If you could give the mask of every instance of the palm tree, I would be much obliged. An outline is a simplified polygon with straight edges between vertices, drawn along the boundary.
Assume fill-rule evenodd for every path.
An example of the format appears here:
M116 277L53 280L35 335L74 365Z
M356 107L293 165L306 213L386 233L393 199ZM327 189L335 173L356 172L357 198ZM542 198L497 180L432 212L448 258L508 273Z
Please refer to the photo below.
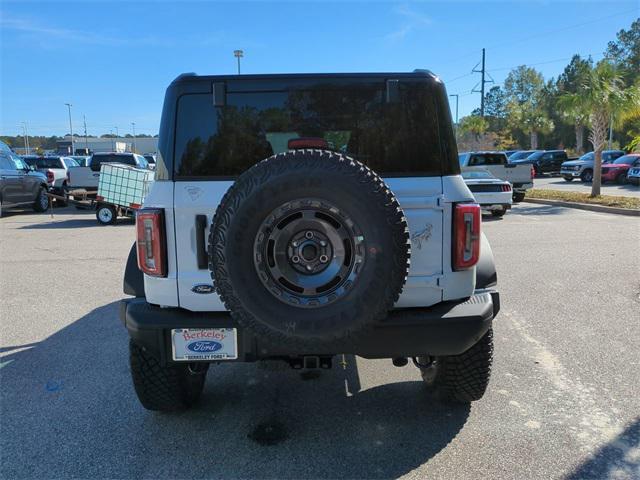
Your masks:
M576 149L579 155L584 154L584 136L585 128L588 124L589 117L589 113L575 96L571 95L564 95L559 98L558 107L562 110L561 113L562 117L571 122L574 126L576 141Z
M626 89L622 72L608 60L604 59L597 64L589 73L581 87L576 93L567 95L572 99L567 101L573 103L581 109L589 112L590 132L588 138L594 149L594 174L591 193L592 197L599 196L601 189L601 176L602 152L606 144L610 122L625 112L637 108L640 97L640 89L638 84Z

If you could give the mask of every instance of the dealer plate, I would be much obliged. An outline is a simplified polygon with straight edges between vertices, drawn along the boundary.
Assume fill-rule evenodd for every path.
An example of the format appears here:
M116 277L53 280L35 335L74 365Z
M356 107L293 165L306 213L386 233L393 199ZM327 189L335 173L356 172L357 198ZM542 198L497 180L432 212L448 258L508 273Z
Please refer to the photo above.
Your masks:
M171 329L172 345L173 361L223 360L230 360L237 359L237 330L234 328L217 328L213 329Z

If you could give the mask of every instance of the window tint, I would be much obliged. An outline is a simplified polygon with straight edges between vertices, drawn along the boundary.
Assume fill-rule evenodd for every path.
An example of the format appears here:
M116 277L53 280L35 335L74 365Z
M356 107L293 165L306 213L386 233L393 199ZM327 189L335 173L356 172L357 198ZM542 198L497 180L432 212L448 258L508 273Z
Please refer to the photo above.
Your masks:
M487 153L485 154L472 154L469 160L468 164L469 166L490 165L502 165L506 163L506 157L504 154L494 153L496 154Z
M64 168L61 159L58 157L40 157L35 160L35 167L38 169L48 169L46 168L60 169Z
M179 99L175 146L175 173L177 177L236 176L257 162L273 154L297 148L323 148L345 153L356 158L382 174L401 174L439 175L442 171L442 157L438 126L438 116L430 84L400 82L398 102L385 102L386 91L384 81L375 84L359 85L355 88L300 90L252 93L227 93L225 107L214 107L210 94L188 94Z
M5 170L15 170L16 168L10 158L4 151L0 151L0 169Z
M103 154L99 155L93 155L91 162L90 167L92 171L99 171L102 163L120 163L130 165L136 165L133 155L127 154Z

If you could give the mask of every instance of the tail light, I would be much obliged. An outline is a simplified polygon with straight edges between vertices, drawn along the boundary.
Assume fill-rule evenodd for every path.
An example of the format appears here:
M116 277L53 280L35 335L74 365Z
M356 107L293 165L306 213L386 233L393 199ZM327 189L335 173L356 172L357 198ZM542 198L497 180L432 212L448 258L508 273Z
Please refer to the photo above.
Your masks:
M55 180L54 174L51 170L47 170L46 174L47 182L47 183L52 184L56 181Z
M138 211L136 217L137 247L138 265L141 271L150 276L163 277L167 276L166 241L166 236L164 224L164 213L162 209L143 209Z
M453 270L464 270L472 267L478 262L480 253L480 238L481 210L479 204L469 203L455 204L453 224L454 225L453 238L454 246L453 255Z
M532 181L535 177L535 169L533 165L531 165L530 173L530 177Z
M502 185L501 188L503 192L510 192L512 189L510 184L505 184L507 185Z

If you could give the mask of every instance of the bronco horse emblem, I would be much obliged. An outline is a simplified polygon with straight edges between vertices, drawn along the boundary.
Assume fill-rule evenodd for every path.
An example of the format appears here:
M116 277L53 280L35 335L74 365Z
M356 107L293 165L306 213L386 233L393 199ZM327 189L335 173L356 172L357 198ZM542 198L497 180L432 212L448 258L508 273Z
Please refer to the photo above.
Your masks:
M422 249L422 243L424 242L426 243L431 236L432 232L432 224L426 224L424 229L418 231L412 234L411 239L412 244L415 242L418 249Z

